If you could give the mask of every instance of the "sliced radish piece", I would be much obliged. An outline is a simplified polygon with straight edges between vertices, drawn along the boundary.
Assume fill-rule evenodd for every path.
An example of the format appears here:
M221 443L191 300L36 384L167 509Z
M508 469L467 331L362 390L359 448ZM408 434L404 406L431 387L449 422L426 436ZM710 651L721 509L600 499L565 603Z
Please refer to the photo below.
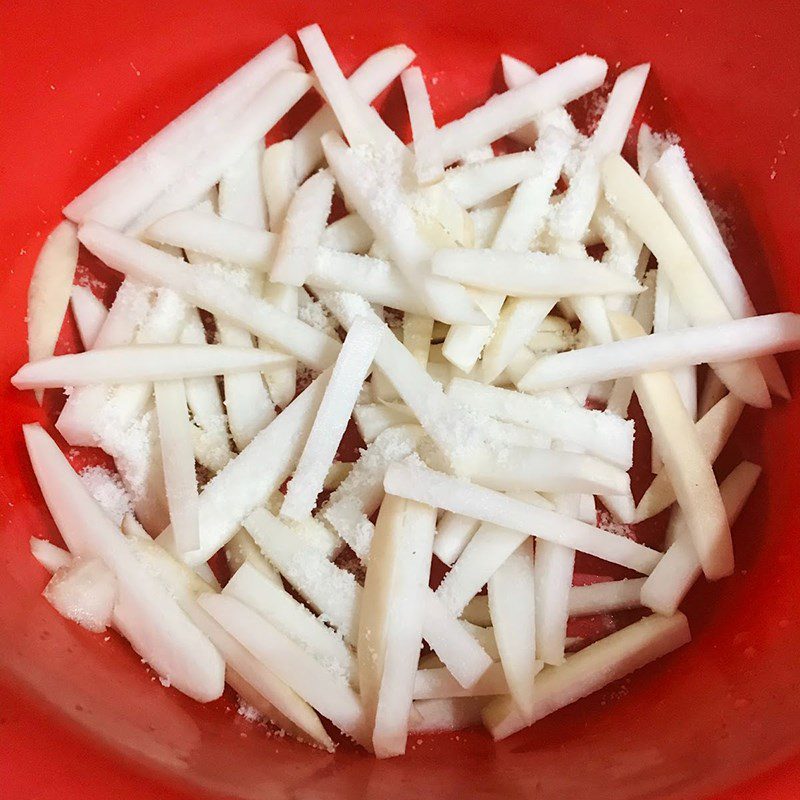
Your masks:
M661 371L692 364L734 362L771 353L785 352L800 347L800 314L779 313L651 335L541 357L519 384L522 391L539 392L589 382L601 381L633 375L647 371Z
M423 74L419 67L410 67L400 75L413 136L414 150L414 169L417 180L422 186L438 182L443 178L444 170L438 144L436 126Z
M711 410L694 424L697 437L709 463L713 464L729 439L742 413L744 405L735 395L728 394L715 404ZM670 506L677 498L666 470L662 469L655 477L637 505L635 521L639 522L651 518Z
M334 186L333 178L327 173L323 171L312 176L296 191L289 205L281 230L281 235L270 274L270 281L297 286L301 286L313 270L321 235L325 227L330 212Z
M465 208L473 208L530 179L535 179L542 174L543 166L542 159L535 152L525 151L496 157L490 160L473 163L447 170L444 176L444 184L458 203Z
M294 167L294 144L292 140L284 140L273 144L267 148L264 154L262 164L262 176L271 229L274 234L280 233L288 209L292 198L298 186L298 180Z
M690 322L697 326L729 322L732 315L675 224L647 185L619 155L606 158L602 167L603 188L607 199L629 226L642 240L658 261L660 269L665 270L678 299ZM762 407L770 406L769 393L756 363L749 361L733 364L711 364L715 371L728 386L748 403Z
M31 362L52 356L70 300L70 294L78 259L78 244L76 227L66 219L53 229L46 239L35 264L28 291L28 354ZM37 390L37 402L42 403L43 391Z
M108 315L108 310L100 299L87 287L75 285L71 287L70 303L81 340L85 350L92 348L102 327Z
M568 258L544 253L516 253L493 250L440 249L434 256L432 266L434 274L472 286L513 296L550 297L559 298L586 295L619 294L638 294L642 289L636 280L603 266L591 259Z
M46 540L41 539L34 537L30 537L30 548L32 554L39 564L52 574L64 567L68 567L72 562L72 556L68 551Z
M463 117L442 127L438 133L444 163L449 164L474 148L493 142L534 120L539 113L561 106L591 91L601 85L605 78L607 66L603 60L593 56L579 55L547 71L529 83L491 98L483 105L470 112Z
M617 154L621 152L643 91L650 69L650 63L643 63L625 71L618 76L608 97L606 107L591 138L590 148L599 161L611 154Z
M678 510L670 523L672 543L652 574L647 579L641 589L641 603L660 614L673 614L689 590L703 572L682 511ZM761 472L761 467L746 461L740 463L719 486L728 522L732 526L736 521L756 484Z
M46 502L63 538L74 555L101 559L117 578L118 594L116 625L139 655L176 688L201 702L208 702L220 696L224 683L224 667L220 655L208 640L188 619L171 596L141 565L126 540L91 497L54 442L39 425L26 425L23 429L30 458Z
M111 622L117 597L117 587L115 575L100 559L78 557L70 560L69 564L58 569L44 589L43 595L60 615L75 622L88 630L97 633L104 632Z
M515 705L511 696L500 697L485 707L482 715L484 723L495 740L504 739L541 718L604 687L689 642L691 637L686 617L679 613L671 617L650 616L608 636L575 654L562 665L545 668L537 677L534 711L532 716L526 718Z
M612 534L587 524L506 496L492 490L470 484L419 465L403 463L390 465L383 484L387 492L475 518L528 535L534 535L630 568L644 574L649 574L659 559L660 553L623 537Z
M488 599L491 619L503 670L511 697L526 716L533 715L536 689L533 681L543 665L537 659L537 650L533 547L533 542L527 538L499 567L488 581Z
M176 546L180 552L187 552L199 547L199 505L191 425L188 412L185 388L182 380L156 381L154 388L162 460L170 519Z
M270 342L313 367L323 368L333 361L339 348L337 342L262 300L252 296L210 272L188 267L181 261L107 228L91 223L81 227L80 238L84 245L111 267L153 285L165 286L179 293L188 301L218 316L225 317Z
M378 402L355 405L353 417L361 437L366 444L370 444L386 429L400 425L413 424L416 420L414 414L402 402Z
M733 555L730 531L714 474L706 452L699 438L694 423L685 408L671 376L664 372L647 372L634 377L634 388L646 420L664 463L664 469L674 490L705 573L711 581L730 574L733 570ZM614 324L615 335L622 339L645 335L640 325L631 318L615 317Z
M57 356L24 365L10 380L18 389L133 383L229 374L251 371L268 371L285 364L289 358L281 354L217 345L136 345L131 347L93 350L82 353Z
M641 578L612 581L603 581L583 586L572 587L569 594L569 615L575 617L606 613L637 608L643 604L641 597L643 587L648 579ZM655 572L661 568L657 565ZM659 565L665 561L663 557Z
M283 590L283 583L279 574L266 558L246 530L241 528L225 546L226 561L232 577L245 565L250 566L273 584L278 589Z
M217 202L221 218L234 220L261 229L267 229L268 212L261 174L263 156L265 148L263 140L259 140L245 151L236 162L223 173L219 181Z
M362 384L366 378L384 334L383 326L366 317L359 317L354 322L348 332L341 350L333 367L332 373L294 475L287 485L286 494L281 510L281 515L292 520L299 520L312 512L330 466L333 461Z
M437 525L437 531L433 546L433 552L445 565L452 566L461 555L480 527L480 522L472 518L446 511L442 516Z

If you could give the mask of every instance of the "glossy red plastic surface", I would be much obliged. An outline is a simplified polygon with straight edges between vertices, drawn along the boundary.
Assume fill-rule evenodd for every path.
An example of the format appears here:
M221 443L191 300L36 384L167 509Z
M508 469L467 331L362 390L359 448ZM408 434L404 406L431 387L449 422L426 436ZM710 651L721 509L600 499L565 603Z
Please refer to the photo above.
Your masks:
M6 380L25 358L25 288L43 237L59 218L59 209L83 187L278 34L320 20L345 67L351 67L375 48L404 40L415 49L427 74L440 121L459 114L498 89L499 52L515 54L542 68L579 51L598 52L616 70L648 59L654 64L642 109L655 128L678 131L705 189L725 215L735 243L735 255L760 310L800 309L800 268L797 263L800 117L799 5L786 3L672 1L544 3L434 0L428 2L236 0L201 4L188 0L4 2L0 8L0 276L3 317L0 394L0 794L5 800L214 796L252 798L484 798L752 798L787 800L800 796L800 581L800 535L796 444L800 430L800 404L781 404L769 414L747 414L726 463L745 456L764 465L765 475L736 531L737 574L719 585L697 587L688 604L694 643L642 672L496 746L480 731L411 740L407 757L382 763L347 747L330 756L265 734L241 718L223 701L202 708L160 685L119 638L92 635L59 618L39 595L46 577L28 554L28 537L54 532L23 454L20 423L45 418L30 396L13 392ZM784 360L792 389L798 390L798 361ZM395 89L384 102L398 113L401 98Z

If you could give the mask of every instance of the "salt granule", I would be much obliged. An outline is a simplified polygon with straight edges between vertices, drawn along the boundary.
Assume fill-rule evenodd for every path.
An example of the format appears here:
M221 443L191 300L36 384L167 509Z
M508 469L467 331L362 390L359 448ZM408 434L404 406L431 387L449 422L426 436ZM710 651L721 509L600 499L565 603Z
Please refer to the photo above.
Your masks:
M132 501L121 481L119 475L103 467L95 466L83 469L78 475L93 498L103 509L116 525L120 525L124 516L132 511Z

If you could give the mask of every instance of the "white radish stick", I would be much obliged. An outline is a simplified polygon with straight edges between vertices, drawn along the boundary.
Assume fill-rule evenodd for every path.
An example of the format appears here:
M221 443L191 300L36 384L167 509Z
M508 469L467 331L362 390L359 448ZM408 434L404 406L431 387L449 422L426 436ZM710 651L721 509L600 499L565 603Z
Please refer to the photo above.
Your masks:
M575 561L575 550L555 543L537 540L534 574L536 601L536 654L538 659L549 664L563 663L568 616L568 601ZM557 512L580 520L580 494L560 494L554 499Z
M281 141L269 146L264 153L262 165L262 177L271 230L275 235L281 232L284 220L292 198L298 186L298 180L294 167L294 148L293 141L289 139Z
M39 564L52 574L62 567L68 567L72 560L72 557L69 552L58 546L46 540L40 539L32 536L29 543L32 554Z
M312 273L307 278L306 283L313 291L346 291L356 293L371 303L375 303L422 316L428 316L427 308L424 301L407 282L398 269L387 261L370 257L341 253L321 247L317 252Z
M189 554L183 554L182 558L192 565L205 562L234 536L244 519L253 509L267 501L294 469L314 419L330 373L323 373L262 431L205 486L200 495L200 549ZM171 532L164 531L159 538L159 543L166 549L174 549Z
M285 70L274 76L264 88L257 93L237 117L234 124L208 139L197 161L186 168L182 175L131 223L124 227L128 233L139 233L168 213L188 207L196 203L245 152L256 143L295 105L311 86L311 78L299 68Z
M405 278L422 297L432 317L447 322L463 322L479 324L485 321L485 316L475 305L463 287L429 274L429 261L432 255L432 247L420 234L414 217L402 193L399 181L400 159L388 150L373 150L368 160L357 149L347 148L341 138L328 132L323 138L323 148L330 167L348 204L364 219L378 239L386 246L393 261Z
M580 136L568 112L562 107L554 107L535 116L532 122L509 134L512 139L526 146L532 146L548 127L556 128L566 135L572 144ZM529 83L536 79L539 73L527 64L511 56L502 54L501 62L504 80L508 89L514 89Z
M542 161L534 152L524 151L496 157L492 159L449 169L444 174L444 185L451 194L456 202L464 208L473 208L530 179L534 179L541 175L543 166Z
M653 132L649 125L643 122L640 126L637 138L637 169L640 175L643 179L647 178L650 168L655 164L669 145L667 139Z
M508 687L502 663L498 662L490 666L476 684L466 689L458 684L445 667L419 669L414 680L414 700L434 700L438 699L475 697L499 695L508 693Z
M233 597L208 593L200 596L198 602L220 625L272 672L343 732L369 749L369 740L362 707L358 697L345 681L332 674L302 647L283 634L262 616Z
M155 381L154 389L161 453L170 519L178 552L187 552L199 546L199 523L198 494L191 424L189 418L185 388L182 380Z
M627 70L618 76L608 97L606 107L590 140L590 148L599 161L611 154L619 154L622 150L650 70L650 63L643 63Z
M117 618L115 624L140 656L175 687L200 702L208 702L220 696L224 685L224 665L218 653L208 640L188 619L171 596L140 563L119 530L94 501L55 443L39 425L25 425L23 431L31 462L48 507L72 555L99 558L115 574L118 589Z
M641 604L660 614L673 614L689 590L703 572L693 543L688 531L684 515L678 510L670 524L673 541L659 564L641 588ZM739 464L719 486L729 525L734 524L756 484L761 472L761 467L746 461Z
M607 66L603 59L581 54L549 70L527 84L495 96L463 117L440 128L439 139L444 163L449 164L476 147L491 143L534 120L538 114L565 104L600 86L605 78Z
M486 699L479 697L457 697L449 698L422 700L415 700L413 706L415 720L410 723L409 734L418 734L452 732L472 727L481 723L481 711Z
M123 227L155 199L164 188L177 180L186 167L197 158L209 136L228 123L277 72L296 60L296 48L290 37L285 35L257 55L173 121L76 198L64 210L66 216L78 223L93 219L115 227Z
M327 226L320 237L320 243L323 247L338 251L364 255L370 248L374 241L372 232L363 220L354 212L341 218Z
M612 581L601 581L588 585L572 587L569 593L569 616L576 617L605 613L637 608L642 605L641 596L643 587L649 578L635 578ZM654 573L660 569L658 565ZM663 563L664 557L659 563Z
M268 223L268 212L262 178L262 164L265 147L263 140L259 140L247 149L238 160L223 173L219 182L217 203L221 217L237 221L261 230L266 230Z
M389 463L403 459L415 450L422 436L422 430L415 426L405 425L389 429L379 434L361 455L349 474L333 493L320 511L320 515L351 548L363 562L368 556L375 527L368 518L379 508L384 496L383 481Z
M584 295L623 294L638 294L642 289L635 279L612 270L589 258L580 259L542 253L515 253L489 249L441 249L435 255L432 262L433 274L472 286L513 296L562 298Z
M609 202L658 260L659 268L665 270L680 304L692 324L696 326L729 322L733 317L713 284L673 221L643 180L620 156L612 156L603 161L602 174L604 192ZM762 407L769 407L769 394L758 366L754 362L744 361L736 364L711 365L726 385L748 403Z
M800 347L800 315L785 312L674 331L544 356L536 362L519 384L521 390L534 393L574 385L630 376L647 371L662 371L692 364L734 362L767 354L785 352Z
M435 509L387 495L383 502L377 519L373 543L368 560L359 626L358 658L360 695L370 724L373 728L373 745L379 758L404 753L422 636L424 601L423 590L427 588L435 526Z
M733 571L733 555L730 531L714 474L706 452L699 438L693 421L684 407L673 379L666 372L648 372L634 377L634 388L646 420L664 463L664 469L674 490L705 574L711 581L728 575ZM640 325L631 318L616 317L613 322L615 335L622 339L645 335Z
M378 51L364 61L348 78L348 83L360 99L369 104L413 61L416 54L406 46L401 44ZM295 169L298 179L303 181L324 159L320 139L327 131L340 129L335 115L330 106L324 105L293 137Z
M480 527L480 522L472 518L446 511L442 516L437 525L437 531L433 546L433 553L445 564L451 567L462 554Z
M755 309L742 280L732 261L730 254L718 227L689 167L683 149L673 144L664 151L648 173L648 181L657 193L664 207L695 254L734 318L755 316ZM788 398L788 389L779 368L774 359L765 359L760 365L770 389L781 397Z
M492 490L479 487L421 466L404 463L390 465L383 485L387 492L475 518L522 533L543 538L630 568L644 574L650 574L660 556L656 551L627 539L607 532L587 524L506 496Z
M484 723L495 740L503 739L551 713L596 691L689 642L691 638L687 618L679 613L671 617L650 616L614 633L571 656L563 665L547 667L537 676L534 713L526 718L515 705L512 698L508 695L498 698L485 707L482 715Z
M330 213L334 186L333 178L328 173L323 171L311 176L295 193L288 208L281 229L281 235L270 274L270 281L296 286L301 286L313 270L320 239Z
M741 415L744 405L735 395L727 394L705 415L695 423L695 432L708 461L713 464L729 439ZM635 521L640 522L655 516L675 502L676 495L666 470L662 469L655 477L637 505Z
M111 623L117 595L116 577L100 559L80 557L75 558L69 557L68 564L58 568L42 593L45 598L60 615L95 633L103 633Z
M196 460L205 467L215 473L221 470L232 456L225 412L215 376L185 380L185 387L188 405L191 412L194 434L194 448ZM197 309L189 309L179 340L181 344L200 345L206 343L206 334Z
M278 630L297 644L305 648L324 666L334 674L351 682L357 678L355 659L341 637L293 597L268 579L251 564L246 562L236 573L226 585L222 594L235 599L256 611Z
M399 142L374 109L356 93L353 87L344 76L319 26L315 24L298 31L298 36L310 61L322 93L335 116L350 146L372 145L387 146Z
M70 303L81 340L85 350L92 348L102 327L108 315L108 310L103 303L89 288L77 285L71 287L70 298Z
M178 379L253 371L268 371L286 363L287 359L285 355L217 345L136 345L130 347L94 350L76 354L68 354L26 364L12 377L12 383L20 389L148 382L158 380Z
M348 643L355 644L357 639L359 611L361 604L361 587L352 575L331 562L325 555L307 544L275 516L264 509L258 508L244 520L244 526L268 559L303 598L324 617L327 622L334 626Z
M135 240L90 222L79 230L83 244L111 267L152 285L158 285L173 289L189 302L218 316L225 317L272 343L312 367L323 368L333 362L339 347L337 342L262 300L253 297L246 292L230 285L224 278L218 277L211 272L189 267L179 260Z
M555 439L571 443L592 454L627 469L632 465L632 457L634 426L632 421L623 420L613 414L588 409L572 404L560 402L554 397L528 395L503 388L488 386L469 380L454 378L448 386L447 395L454 400L500 420L536 429Z
M271 268L278 241L277 235L230 218L223 217L206 208L197 208L172 212L150 225L143 235L147 240L198 252L217 259L251 269L266 272Z
M503 491L570 492L606 495L625 495L630 493L630 478L624 470L596 457L580 453L565 453L543 448L523 447L512 445L494 449L482 448L473 454L465 454L458 471L480 485Z
M246 530L241 528L225 546L225 552L226 560L231 576L235 575L243 566L248 565L257 571L277 588L283 591L283 584L279 574L266 558Z
M28 346L29 360L33 362L53 355L70 299L70 294L78 259L78 243L76 226L65 220L55 227L47 237L35 264L28 291ZM37 401L41 404L44 390L36 390Z
M423 74L419 67L410 67L401 74L401 80L406 102L412 132L414 148L414 169L417 180L421 185L428 185L440 181L445 175L438 143L436 126Z
M287 487L286 494L281 510L281 516L297 521L312 512L318 495L321 491L325 476L333 460L362 385L368 374L377 350L384 335L384 328L368 318L360 317L355 320L348 333L333 369L332 374L295 472Z
M533 715L536 689L533 682L542 665L537 659L537 648L533 548L533 542L527 537L488 580L488 593L490 614L501 662L511 697L526 716Z
M474 685L492 664L492 658L483 645L479 643L467 626L450 613L433 591L426 587L423 591L425 605L422 632L424 638L457 682L466 689ZM476 627L476 632L485 630Z
M434 321L430 316L405 313L403 319L403 344L412 354L422 367L426 367L428 362L433 331Z

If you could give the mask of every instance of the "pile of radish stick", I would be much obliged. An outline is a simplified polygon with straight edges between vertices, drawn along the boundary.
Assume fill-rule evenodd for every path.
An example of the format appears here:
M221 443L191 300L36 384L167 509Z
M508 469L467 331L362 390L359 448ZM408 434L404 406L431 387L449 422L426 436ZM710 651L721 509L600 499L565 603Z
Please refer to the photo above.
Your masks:
M581 54L540 74L516 58L501 57L507 89L452 123L436 126L423 74L405 44L375 52L346 79L317 24L297 33L312 72L305 72L291 37L278 39L67 205L36 262L29 295L29 360L11 381L20 389L63 389L68 396L54 427L70 447L100 447L113 458L118 474L78 474L43 426L25 425L24 435L34 472L66 548L34 537L32 554L53 576L43 594L60 613L95 632L114 627L163 681L202 703L222 696L226 682L248 710L303 741L331 751L337 731L381 758L403 754L409 733L451 730L482 723L496 740L510 735L690 641L688 621L678 608L696 579L723 579L734 571L731 527L759 478L759 466L744 461L719 480L712 467L747 404L764 407L789 393L774 354L800 347L800 316L787 312L758 317L680 146L640 125L635 168L621 156L650 69L646 63L621 72L607 92L605 60ZM74 279L81 246L123 278L110 309ZM405 144L370 104L398 77L406 97L412 138ZM264 139L305 94L316 91L323 105L293 136L267 146ZM652 484L636 503L630 485L634 436L652 436ZM565 107L600 88L605 107L592 130L579 130ZM85 348L80 354L53 355L69 305ZM638 541L636 524L669 509L663 549ZM337 459L346 429L354 424L364 443L353 464ZM612 622L596 635L569 636L572 621L593 615ZM577 575L576 558L594 557L597 576ZM644 417L638 431L628 412L635 394Z

